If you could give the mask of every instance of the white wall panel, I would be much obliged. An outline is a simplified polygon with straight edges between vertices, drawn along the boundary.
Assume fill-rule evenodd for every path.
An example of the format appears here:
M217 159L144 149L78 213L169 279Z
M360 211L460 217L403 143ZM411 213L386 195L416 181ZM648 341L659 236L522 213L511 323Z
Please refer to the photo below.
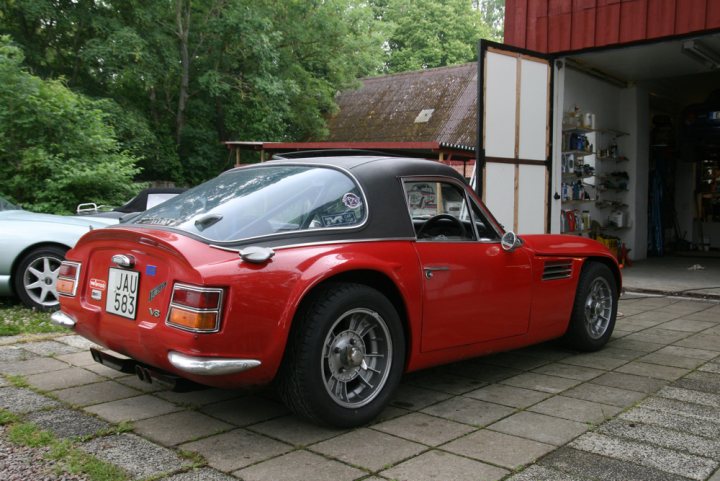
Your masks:
M519 140L519 158L546 161L546 150L548 130L548 87L549 67L547 63L521 59L520 115Z
M518 217L518 224L517 233L522 234L532 234L545 233L546 217L546 212L545 208L546 200L546 172L547 170L545 166L526 165L519 165Z
M484 126L485 134L484 138L485 156L492 157L512 158L515 156L516 108L517 58L488 51L486 55L484 105L485 109Z
M506 230L512 230L514 223L514 200L515 166L511 164L497 163L489 163L486 164L485 175L485 189L484 191L485 203L497 220L504 226Z

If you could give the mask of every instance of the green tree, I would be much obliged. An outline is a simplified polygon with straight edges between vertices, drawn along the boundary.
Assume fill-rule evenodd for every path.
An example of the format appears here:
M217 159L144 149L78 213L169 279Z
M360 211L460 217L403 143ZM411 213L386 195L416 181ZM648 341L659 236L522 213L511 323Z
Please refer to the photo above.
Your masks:
M381 13L384 21L394 25L394 29L388 40L388 57L385 69L390 72L396 72L445 66L472 61L477 58L477 43L480 38L488 38L491 30L482 21L480 11L473 9L471 0L382 0L384 6Z
M137 156L145 179L170 179L193 184L216 174L227 165L227 152L220 142L228 140L303 140L324 136L326 115L334 109L335 92L353 84L359 76L377 72L383 63L384 24L376 21L365 0L160 0L149 2L137 0L8 0L0 5L0 33L10 33L28 52L28 65L44 78L65 78L69 87L89 95L113 100L100 105L110 116L123 148Z
M473 0L473 7L479 11L484 24L488 26L490 30L490 34L488 39L500 42L502 42L504 38L505 0Z
M47 81L30 74L22 67L23 53L7 36L0 36L0 191L29 209L47 212L70 213L79 202L92 201L109 204L118 204L126 200L139 189L131 181L138 172L133 157L120 150L112 129L96 102L73 92L60 81L53 80Z

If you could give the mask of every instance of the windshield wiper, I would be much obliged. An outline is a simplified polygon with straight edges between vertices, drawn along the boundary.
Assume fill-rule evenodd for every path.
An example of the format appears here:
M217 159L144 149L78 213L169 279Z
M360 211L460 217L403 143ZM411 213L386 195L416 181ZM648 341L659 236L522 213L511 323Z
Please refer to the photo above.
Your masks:
M223 219L223 216L219 214L209 214L198 219L194 223L195 227L200 231L202 231L218 222Z

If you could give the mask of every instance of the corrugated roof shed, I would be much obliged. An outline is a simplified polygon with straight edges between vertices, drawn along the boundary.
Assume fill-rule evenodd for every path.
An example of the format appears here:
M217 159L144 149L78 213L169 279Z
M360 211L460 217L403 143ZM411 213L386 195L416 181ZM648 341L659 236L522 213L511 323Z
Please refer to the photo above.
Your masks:
M326 140L332 142L437 142L474 147L476 142L477 120L477 62L461 65L363 79L360 89L345 91L339 94L337 100L340 110L329 122L329 136Z

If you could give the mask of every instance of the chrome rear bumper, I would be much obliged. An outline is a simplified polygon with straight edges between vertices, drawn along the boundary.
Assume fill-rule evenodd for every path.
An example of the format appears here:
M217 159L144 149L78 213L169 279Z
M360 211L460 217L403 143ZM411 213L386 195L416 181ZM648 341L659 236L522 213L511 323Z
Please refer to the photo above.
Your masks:
M190 356L173 351L168 352L168 361L177 369L192 374L210 376L233 374L248 370L262 365L259 360L249 359L215 358Z
M61 311L57 311L51 314L51 320L54 324L68 328L73 329L76 323L75 319Z

